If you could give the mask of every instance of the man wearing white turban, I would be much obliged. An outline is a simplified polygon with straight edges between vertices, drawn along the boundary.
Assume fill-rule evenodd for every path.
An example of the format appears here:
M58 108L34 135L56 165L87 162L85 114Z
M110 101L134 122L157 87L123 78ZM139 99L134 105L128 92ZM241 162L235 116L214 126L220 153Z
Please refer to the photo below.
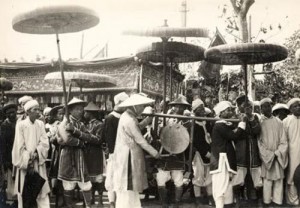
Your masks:
M210 161L210 172L212 175L212 192L214 200L215 200L216 208L223 208L225 204L229 204L233 202L232 183L230 179L230 176L237 173L237 168L236 157L233 142L241 139L241 135L245 132L246 126L246 119L245 115L241 115L241 121L238 125L237 131L233 131L234 128L231 122L227 122L223 119L230 119L233 115L232 106L229 101L222 101L215 106L214 110L216 114L221 120L217 121L214 126L212 132L211 154Z
M274 105L272 109L272 112L274 116L278 118L282 121L290 114L290 111L287 105L283 103L278 103Z
M48 154L49 144L45 129L44 123L38 119L40 114L39 103L35 100L30 100L24 105L24 109L28 116L27 116L25 120L22 120L17 123L16 128L15 139L12 152L12 161L13 165L17 167L17 172L15 186L15 191L18 197L18 208L28 207L32 207L35 205L23 204L22 193L26 172L33 171L39 172L37 173L46 180L36 200L37 206L39 208L50 208L49 195L50 189L47 177L46 166L45 162L47 158Z
M297 190L294 184L293 178L295 170L300 163L300 139L299 141L300 135L300 99L298 98L292 98L287 104L292 114L288 116L283 120L283 124L285 132L287 137L288 145L288 154L289 162L287 174L287 187L286 200L288 204L295 205L299 205L299 200Z
M193 166L194 176L192 180L194 187L194 192L196 200L197 205L203 204L206 202L212 203L212 184L210 172L210 167L211 147L210 149L211 139L210 135L211 131L211 126L209 122L196 120L195 122L194 131L193 146L196 150L193 159ZM192 103L192 109L196 117L205 117L207 113L206 112L203 101L197 97ZM205 188L206 194L201 194L201 188ZM205 199L208 198L208 200Z
M261 101L261 109L262 113L261 120L261 133L258 140L258 145L262 162L262 167L263 187L263 200L265 204L270 204L272 201L277 204L282 204L283 198L283 186L284 170L287 165L287 151L288 147L285 133L284 132L283 125L280 119L276 117L272 116L272 100L268 98Z

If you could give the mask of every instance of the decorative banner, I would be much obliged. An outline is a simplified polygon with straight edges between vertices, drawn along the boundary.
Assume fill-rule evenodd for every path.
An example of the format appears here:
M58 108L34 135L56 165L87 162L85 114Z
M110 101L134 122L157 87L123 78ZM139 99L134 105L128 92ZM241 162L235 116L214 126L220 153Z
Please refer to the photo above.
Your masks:
M58 70L58 65L49 65L41 67L39 66L35 67L33 63L31 67L23 68L19 68L11 69L11 65L6 71L5 66L1 66L0 71L2 76L9 78L13 84L13 88L10 94L24 94L24 92L37 93L37 94L44 93L62 93L62 86L60 82L54 83L50 83L44 80L45 75L51 72L54 72ZM101 61L91 63L87 62L65 63L65 72L71 71L86 72L108 75L114 78L117 82L115 87L111 87L119 90L126 89L136 89L137 87L139 70L139 66L134 62L132 56L131 58L123 59L120 63L120 60L113 60L110 62L105 61L101 62ZM105 89L98 88L91 90L83 89L83 91L107 91L106 87ZM79 87L74 87L71 91L79 91Z
M145 64L143 66L142 91L147 93L148 92L159 95L163 95L163 70L158 67L149 66ZM182 75L174 70L172 75L173 79L172 85L173 93L176 94L180 82L184 79L183 75ZM169 95L170 93L170 71L168 67L167 72L167 78L166 76L167 82L167 93L165 94Z

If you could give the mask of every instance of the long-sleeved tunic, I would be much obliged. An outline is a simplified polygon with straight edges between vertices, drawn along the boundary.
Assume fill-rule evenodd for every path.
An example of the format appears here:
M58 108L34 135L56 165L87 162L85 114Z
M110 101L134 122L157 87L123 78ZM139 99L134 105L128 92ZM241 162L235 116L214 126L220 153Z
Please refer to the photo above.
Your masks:
M83 123L79 120L72 116L70 116L70 123L76 128L69 136L68 140L62 144L61 156L60 157L58 173L58 179L69 181L85 182L90 180L87 167L86 160L84 153L84 146L81 144L88 143L93 143L97 142L99 138L95 136L90 134ZM60 124L63 125L64 121Z
M113 190L118 191L131 190L137 192L141 192L148 187L147 176L146 171L144 154L143 150L146 150L150 155L155 156L158 152L146 141L141 133L140 126L137 119L135 114L132 110L128 109L121 115L119 122L117 133L117 137L114 151L113 168L114 166L113 177Z
M283 127L283 123L278 118L273 116L269 118L262 116L261 121L261 133L258 140L258 146L260 151L260 155L262 160L262 177L271 180L276 180L284 178L284 170L287 165L287 154L288 146L286 136Z
M296 168L300 163L300 118L297 117L293 115L289 115L288 117L283 120L283 124L285 132L287 137L288 145L288 152L289 162L287 176L287 183L291 185L292 183L293 185L293 176Z
M233 141L237 141L242 137L240 136L244 133L244 129L245 123L241 122L243 127L243 128L242 128L238 127L236 132L233 131L233 127L232 123L227 122L223 120L219 120L221 121L217 121L213 128L212 135L211 151L212 155L211 156L211 164L210 169L212 174L213 173L218 172L220 168L219 165L219 161L220 153L226 153L227 158L229 167L228 168L229 172L231 172L235 174L237 170L237 165L235 152L234 148Z
M112 154L114 151L115 144L117 132L118 125L121 114L115 111L114 111L110 113L105 120L104 127L104 135L106 142L108 146L109 153Z
M49 144L47 136L45 131L45 127L43 122L39 120L35 120L33 124L28 116L26 119L21 121L17 122L16 128L15 139L12 152L12 161L13 165L17 167L17 172L15 186L15 193L18 193L19 197L22 193L26 172L28 167L29 161L32 155L36 152L38 153L38 160L34 160L34 168L46 181L41 191L38 196L42 198L46 197L50 191L50 189L47 177L46 166L45 162L47 158L48 154ZM20 184L20 189L17 188Z
M0 150L2 161L1 161L4 165L5 169L8 168L12 170L12 154L11 154L14 142L16 122L12 122L8 119L6 119L1 125L1 130L0 137L1 135L0 142Z
M103 141L102 135L103 129L103 123L96 119L92 119L87 125L87 130L98 139L93 142L94 143L89 143L85 145L84 153L88 169L89 175L89 176L93 178L103 173L103 165L104 165L102 145Z

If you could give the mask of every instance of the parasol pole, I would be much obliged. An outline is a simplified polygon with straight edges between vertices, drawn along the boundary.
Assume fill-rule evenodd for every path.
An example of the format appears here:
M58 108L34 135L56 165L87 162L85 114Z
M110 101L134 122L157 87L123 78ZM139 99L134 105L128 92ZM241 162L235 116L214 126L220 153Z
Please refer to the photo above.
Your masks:
M5 100L4 102L5 97L4 90L2 88L1 93L2 98L1 103L2 107L4 107Z
M79 98L83 100L84 98L83 91L82 90L83 86L80 86L80 93Z
M170 58L170 99L171 101L173 96L172 87L173 81L172 77L173 63L173 58Z
M242 67L244 71L244 75L245 79L244 77L245 83L244 82L245 94L245 102L247 102L248 98L248 88L247 90L248 85L247 87L248 84L247 75L248 77L247 72L247 64L244 62L242 66Z
M164 106L163 104L163 112L165 115L166 111L166 86L167 88L166 83L166 57L165 50L167 39L168 38L162 38L163 47L162 48L163 52L162 50L163 58L163 66L164 82L163 97Z
M67 98L67 102L69 102L71 93L72 86L72 82L70 82L68 90Z
M195 119L192 120L191 130L190 145L189 153L189 157L188 172L191 173L192 171L192 165L193 157L192 159L193 151L193 147L194 131L195 123Z
M59 58L59 65L61 73L63 89L64 102L65 108L65 115L67 119L68 122L70 122L69 117L68 105L67 105L68 103L66 90L65 81L63 65L61 55L59 39L58 30L56 30L56 39L58 52Z

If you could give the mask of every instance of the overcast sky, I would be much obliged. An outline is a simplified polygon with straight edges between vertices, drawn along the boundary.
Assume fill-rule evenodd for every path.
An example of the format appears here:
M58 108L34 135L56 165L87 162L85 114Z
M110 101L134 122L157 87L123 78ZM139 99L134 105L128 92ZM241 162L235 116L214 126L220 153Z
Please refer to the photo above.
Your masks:
M84 44L83 53L86 59L91 58L107 41L109 46L109 56L120 56L134 54L135 50L146 42L159 41L159 39L125 36L120 35L123 29L160 26L163 24L164 19L168 19L169 26L177 27L181 27L181 6L182 0L100 0L96 1L88 0L77 1L71 0L70 4L78 3L87 7L94 9L98 14L100 18L100 23L96 26L88 30L84 31ZM0 41L0 61L7 57L9 61L15 60L19 61L23 60L28 61L34 60L36 55L45 56L48 60L57 59L57 51L54 35L38 35L26 34L17 32L12 29L12 20L14 16L28 10L33 9L42 4L45 6L53 4L54 0L1 0L0 19L1 36ZM295 30L299 29L300 19L300 15L299 11L300 5L300 0L257 0L250 9L249 14L252 14L252 35L256 36L261 25L268 27L268 29L271 24L274 30L266 35L260 33L257 41L262 38L266 38L268 42L283 43L285 38L291 35ZM223 32L224 23L218 17L221 13L219 6L226 3L231 7L229 0L187 0L188 11L187 18L187 27L207 27L213 30L217 27ZM75 58L79 58L82 32L60 35L62 55L63 59ZM222 33L226 38L230 38L230 34ZM281 32L277 28L279 23L282 27ZM90 53L87 52L94 48Z

